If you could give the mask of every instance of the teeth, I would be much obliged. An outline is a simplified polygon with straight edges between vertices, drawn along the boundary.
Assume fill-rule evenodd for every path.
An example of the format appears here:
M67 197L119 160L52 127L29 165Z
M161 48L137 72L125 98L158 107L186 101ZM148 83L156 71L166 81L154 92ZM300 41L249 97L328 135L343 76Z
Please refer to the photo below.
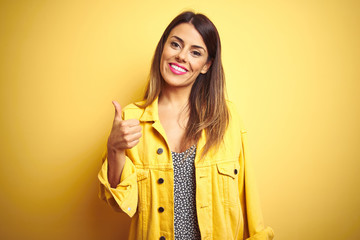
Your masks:
M171 67L178 71L182 72L186 72L186 70L175 65L171 64Z

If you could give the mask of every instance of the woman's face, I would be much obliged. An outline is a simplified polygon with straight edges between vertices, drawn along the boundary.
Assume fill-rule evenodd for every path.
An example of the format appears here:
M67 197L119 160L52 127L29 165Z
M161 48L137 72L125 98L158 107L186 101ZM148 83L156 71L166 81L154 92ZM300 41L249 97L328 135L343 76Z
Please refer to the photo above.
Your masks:
M191 87L200 73L205 74L211 65L211 61L207 61L208 57L208 54L206 46L201 36L192 24L186 23L182 23L172 29L164 46L160 62L160 72L167 85L174 87Z

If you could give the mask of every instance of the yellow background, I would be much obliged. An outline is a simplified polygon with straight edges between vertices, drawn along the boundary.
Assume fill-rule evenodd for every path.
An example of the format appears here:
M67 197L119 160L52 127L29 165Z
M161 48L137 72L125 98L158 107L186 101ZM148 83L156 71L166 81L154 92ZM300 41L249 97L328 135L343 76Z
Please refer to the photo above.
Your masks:
M159 0L155 1L9 1L0 2L0 77L1 105L0 228L0 239L125 239L130 220L124 215L115 212L97 198L98 185L97 174L100 167L100 158L112 123L113 113L112 100L118 100L123 106L141 98L154 49L165 27L181 10L192 9L207 14L219 29L223 46L223 59L229 96L238 106L249 133L249 150L255 164L265 223L275 229L276 239L288 240L319 239L360 239L360 44L360 2L356 0L304 0L178 1Z

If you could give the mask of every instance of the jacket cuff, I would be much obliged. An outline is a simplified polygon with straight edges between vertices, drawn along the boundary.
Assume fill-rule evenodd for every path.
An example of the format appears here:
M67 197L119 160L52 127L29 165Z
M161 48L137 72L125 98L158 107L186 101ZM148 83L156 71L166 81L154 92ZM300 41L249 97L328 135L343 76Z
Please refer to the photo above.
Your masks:
M266 228L259 232L258 232L254 235L246 239L249 240L272 240L274 237L274 233L272 229L273 228L267 227Z
M115 210L119 210L119 207L124 212L131 217L136 213L138 200L138 191L137 180L136 169L134 165L130 159L126 156L125 164L121 176L120 183L114 188L111 187L107 177L108 167L108 162L106 157L104 161L101 169L98 175L98 178L100 182L100 188L99 195L100 199L107 201Z

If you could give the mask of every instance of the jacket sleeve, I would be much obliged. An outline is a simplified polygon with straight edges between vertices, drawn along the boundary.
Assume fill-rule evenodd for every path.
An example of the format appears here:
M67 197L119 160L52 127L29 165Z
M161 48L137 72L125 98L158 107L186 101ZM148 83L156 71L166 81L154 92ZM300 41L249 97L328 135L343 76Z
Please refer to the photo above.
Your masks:
M269 227L265 228L262 215L261 209L261 205L257 190L254 176L252 170L251 162L248 158L248 154L246 150L247 139L246 138L247 133L241 126L241 139L242 145L240 157L240 164L243 168L242 175L243 175L239 180L239 190L240 196L241 206L243 210L243 218L245 223L244 228L244 239L253 240L269 240L273 239L274 235L273 230Z
M121 210L131 217L136 213L138 201L138 190L136 168L132 161L126 156L125 164L121 176L120 183L114 188L111 187L107 176L108 169L107 152L105 152L102 158L103 162L102 166L98 174L98 178L100 182L99 198L105 201L112 207L117 211L121 211Z

